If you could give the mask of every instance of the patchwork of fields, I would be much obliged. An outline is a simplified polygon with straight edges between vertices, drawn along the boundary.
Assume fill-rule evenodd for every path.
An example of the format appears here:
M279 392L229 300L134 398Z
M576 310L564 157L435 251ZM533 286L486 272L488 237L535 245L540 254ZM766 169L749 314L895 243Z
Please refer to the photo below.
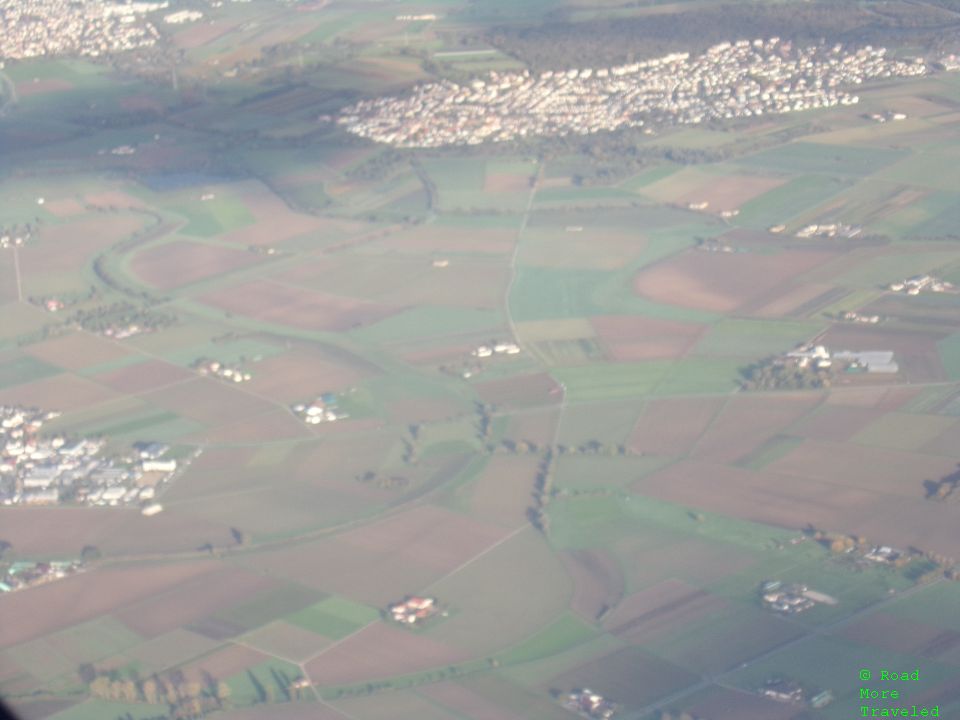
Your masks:
M627 720L690 715L707 720L841 720L859 712L858 668L922 669L911 699L960 713L960 587L943 574L960 558L960 505L935 493L956 483L960 442L960 294L890 290L909 276L927 275L960 285L959 81L949 73L861 88L861 106L818 110L807 126L788 118L728 128L662 132L636 141L650 156L624 176L593 183L596 158L574 149L546 153L523 147L403 156L343 138L316 118L335 111L348 89L375 95L425 79L432 60L451 73L516 66L508 55L449 46L444 32L480 15L520 12L508 4L404 3L291 11L292 23L245 2L207 22L169 31L201 80L272 48L304 46L296 62L326 75L269 89L225 83L210 91L231 113L193 96L117 83L113 72L84 62L44 60L7 68L21 99L0 130L13 169L0 180L0 228L32 225L29 242L0 252L0 403L60 411L48 428L66 438L100 437L118 458L139 442L158 442L193 460L156 498L163 511L146 517L134 506L0 505L0 566L96 556L70 577L0 595L0 694L27 717L55 720L148 720L184 710L196 698L213 717L341 720L575 718L559 697L586 686L613 700ZM837 372L821 387L744 391L745 368L807 343L856 352L893 351L896 373ZM804 613L778 612L764 604L760 588L772 580L829 596ZM103 92L101 112L148 112L124 125L75 126L83 92ZM442 612L409 628L390 621L387 606L409 596L436 598ZM802 688L806 703L778 703L762 690L775 677ZM891 546L912 558L904 565L864 559L872 546ZM442 17L408 23L399 44L396 13L413 7ZM809 225L857 226L851 237L796 234ZM197 370L213 362L250 374L243 382ZM336 409L334 421L306 422L310 402ZM710 161L681 163L679 150L716 150ZM378 48L346 60L332 53L352 43ZM906 112L905 122L876 123L872 112ZM808 699L825 690L833 702L812 708ZM136 153L98 152L123 144Z

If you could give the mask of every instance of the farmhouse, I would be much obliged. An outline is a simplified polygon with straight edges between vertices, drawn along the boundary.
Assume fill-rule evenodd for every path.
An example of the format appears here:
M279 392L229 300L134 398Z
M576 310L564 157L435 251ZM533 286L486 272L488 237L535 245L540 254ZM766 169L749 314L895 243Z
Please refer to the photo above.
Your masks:
M141 465L141 467L144 473L152 472L171 473L177 469L177 461L174 459L159 459L155 460L144 460Z
M323 393L310 403L301 403L293 406L291 411L307 424L319 424L325 422L332 422L347 418L347 414L337 410L338 401L336 395L332 393Z
M888 546L878 546L873 548L869 552L864 555L864 559L883 564L894 564L904 554L900 551Z
M804 697L804 692L798 683L780 678L776 678L767 681L764 686L760 689L760 694L775 701L785 703L798 703L803 701Z
M806 611L818 603L833 605L837 604L837 600L826 594L811 590L807 586L795 584L785 586L779 581L767 581L761 587L761 602L765 608L784 614L795 614Z
M388 610L393 620L401 624L414 625L424 621L438 612L439 608L435 598L411 596L399 603L389 606Z
M204 358L199 358L191 365L200 375L211 375L227 382L238 383L247 382L252 379L252 375L248 372L244 372L239 365L232 365L218 361Z
M847 363L848 369L853 370L863 369L870 373L894 374L899 371L898 363L893 360L894 352L884 350L882 351L862 351L858 352L848 351L839 351L832 354L835 359Z
M563 704L566 708L589 718L607 720L615 715L616 705L599 694L594 692L587 687L570 693L565 699Z
M471 356L479 358L489 358L496 354L515 355L521 352L520 348L517 344L510 342L502 342L498 341L487 345L481 345L472 351Z
M893 292L903 292L909 295L919 295L921 291L928 290L932 292L943 293L957 293L957 288L951 283L927 274L921 274L899 281L891 283L887 288Z

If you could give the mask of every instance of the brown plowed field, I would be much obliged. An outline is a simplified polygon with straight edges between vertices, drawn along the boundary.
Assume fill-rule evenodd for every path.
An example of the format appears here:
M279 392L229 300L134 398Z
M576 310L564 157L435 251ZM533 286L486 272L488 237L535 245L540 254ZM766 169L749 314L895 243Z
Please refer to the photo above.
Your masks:
M604 621L604 626L612 633L630 642L643 642L663 633L668 633L726 607L726 601L678 580L666 580L651 588L633 594L624 599Z
M838 635L853 642L879 648L890 652L934 658L960 644L960 633L935 626L916 622L884 612L877 612L841 630Z
M394 552L400 559L425 564L442 571L449 570L475 555L503 537L507 533L503 529L432 506L421 506L343 534L338 539L341 543L364 550L383 553Z
M668 551L651 550L651 546L658 548L666 543L661 540L652 539L649 535L638 537L634 535L619 540L613 546L628 572L631 586L644 587L677 577L691 578L701 585L709 584L746 570L755 561L752 556L693 537L682 540L670 540ZM643 557L643 563L632 562L636 557Z
M588 687L606 697L615 698L617 703L634 710L696 682L698 677L677 666L648 654L635 647L627 647L590 661L551 680L551 686L561 688L581 688Z
M535 443L539 446L547 445L553 441L558 421L558 412L554 409L545 409L541 412L517 414L510 417L504 436L516 441L523 440Z
M322 685L332 685L362 682L399 675L412 673L436 667L441 668L467 659L467 653L434 641L425 636L382 622L376 622L328 649L322 655L307 663L306 667L314 681Z
M655 359L675 359L685 356L696 344L707 329L706 325L670 321L638 316L599 316L590 320L596 334L611 360L619 362L628 362Z
M923 497L923 480L937 480L953 472L957 464L956 458L941 457L897 450L848 444L808 440L800 446L765 467L769 471L819 480L878 493L886 493L908 497Z
M516 457L506 456L493 456L480 475L473 483L469 492L471 513L481 519L511 528L519 527L528 522L526 513L532 502L532 489L540 458L533 455Z
M723 398L672 398L654 400L647 407L637 422L629 441L631 449L638 452L660 455L683 455L690 451L724 403Z
M833 405L825 404L795 424L790 429L790 434L814 440L839 442L843 442L852 437L864 428L882 416L882 411L871 408L841 405Z
M244 636L244 641L265 652L278 655L298 662L312 656L319 650L330 644L331 640L308 630L281 620L276 620Z
M430 258L393 254L374 255L324 255L278 273L273 277L278 281L310 290L321 289L331 294L400 306L427 305L444 305L475 308L496 308L501 303L508 280L508 269L500 259L454 258L446 268L432 267Z
M640 270L634 281L635 292L654 301L684 307L722 313L730 312L781 287L788 281L836 257L836 252L786 250L773 255L754 253L715 253L690 251Z
M710 177L697 180L698 170L694 168L689 170L682 170L675 175L642 188L640 192L663 202L671 202L683 204L709 202L706 212L715 213L722 211L738 209L742 204L783 184L786 180L777 177L753 175L727 175L722 178Z
M421 227L411 231L394 233L374 243L375 247L385 250L415 253L475 253L508 254L513 251L516 241L517 231L513 229L471 229L465 232L463 228L438 226L434 224Z
M288 404L312 400L315 395L325 392L335 392L348 388L370 374L361 371L360 366L334 360L322 351L308 348L296 348L282 354L267 358L250 367L253 378L245 386L255 393Z
M395 313L400 309L346 297L338 296L291 287L266 280L257 280L239 284L201 296L200 301L218 308L266 322L308 330L341 331L373 323Z
M179 564L105 568L86 572L55 582L35 587L28 591L7 594L0 597L0 614L8 618L18 618L17 622L0 623L0 647L8 647L96 617L136 601L152 597L192 579L209 577L216 566L215 562L206 560Z
M262 443L288 439L308 437L312 434L309 427L287 410L278 408L278 409L233 422L224 423L213 429L200 431L185 439L211 443ZM351 423L351 428L355 428L355 423Z
M237 269L253 265L262 260L260 256L246 250L237 250L198 243L178 240L148 248L136 254L131 262L131 267L135 275L148 284L164 290L176 288L209 278L225 274Z
M750 308L745 307L740 310L755 316L764 318L807 317L829 303L838 301L846 294L846 290L823 284L803 283L798 285L791 285L772 292L770 297L761 299L752 304Z
M231 568L225 568L183 583L162 593L154 595L114 613L116 617L143 636L154 637L198 620L207 615L223 610L273 586L275 582L260 574Z
M112 389L125 394L133 394L145 392L192 379L196 377L194 373L181 367L159 360L147 360L147 361L93 376L96 381Z
M96 253L129 236L143 227L143 219L127 214L103 216L98 214L93 216L85 216L70 222L54 225L45 225L38 234L37 242L27 244L19 251L21 270L25 278L35 274L41 275L49 273L76 273L77 269L86 265Z
M268 660L268 656L250 648L238 645L230 645L207 656L200 660L194 661L181 669L188 681L203 683L206 677L210 676L222 680Z
M695 445L691 453L693 457L719 462L732 462L743 457L791 424L816 406L822 399L819 394L810 393L768 395L760 394L749 395L745 394L731 397Z
M268 413L276 409L276 404L260 399L223 382L210 378L199 377L194 380L174 385L141 396L158 406L207 425L217 425L234 422L254 416Z
M476 387L478 394L484 402L502 406L524 406L544 404L559 404L562 398L560 385L547 373L536 373L538 374L520 376L477 383Z
M865 518L882 509L883 503L875 493L816 480L782 476L769 473L694 461L682 461L635 482L632 487L639 493L678 503L686 506L729 515L743 519L791 528L799 528L813 522L817 527L849 529L850 523Z
M316 703L271 703L242 708L230 708L230 720L348 720L352 717L339 712L331 706L323 706Z
M428 585L485 550L507 533L506 529L433 507L422 506L360 528L343 533L335 538L265 554L252 560L257 566L282 576L325 591L335 591L378 607Z
M19 97L28 97L36 95L73 89L74 85L68 81L58 78L45 78L28 81L23 81L16 84L16 92Z
M32 382L18 385L0 390L0 404L36 407L64 412L82 408L87 408L118 397L117 393L90 380L71 374L60 374Z
M76 370L116 360L130 355L131 351L117 342L84 332L77 332L27 346L24 350L31 355L56 366L72 370Z
M789 720L799 715L802 711L795 705L780 703L754 694L722 687L714 687L706 697L687 709L698 716L719 720Z
M75 198L66 197L57 199L48 199L45 203L44 208L55 215L62 218L83 214L86 210L83 204Z
M910 479L917 491L913 497L871 491L838 483L836 476L828 480L769 472L769 466L762 472L714 464L683 461L635 482L632 487L634 491L694 508L698 508L747 520L796 529L811 523L815 526L859 535L897 547L914 546L953 557L960 554L960 539L954 529L960 520L960 506L923 500L922 477Z
M561 552L560 556L567 571L574 581L574 594L570 604L571 609L589 622L595 622L601 615L615 607L621 600L625 587L623 571L615 556L603 550L582 549Z
M428 685L418 692L457 714L457 717L468 717L472 720L516 720L516 715L505 707L498 704L495 700L456 683L449 682Z
M0 507L0 525L3 529L3 538L12 543L23 556L51 556L74 557L82 546L90 544L100 548L104 555L117 555L191 551L207 542L224 545L230 543L230 534L226 526L195 518L170 507L155 517L143 517L134 509L89 507L17 508Z
M522 174L502 174L493 173L485 175L484 186L484 192L493 193L519 193L524 194L530 192L530 176Z
M143 208L143 202L137 198L120 191L109 191L109 190L85 196L83 202L101 208L107 208L111 207L120 208Z

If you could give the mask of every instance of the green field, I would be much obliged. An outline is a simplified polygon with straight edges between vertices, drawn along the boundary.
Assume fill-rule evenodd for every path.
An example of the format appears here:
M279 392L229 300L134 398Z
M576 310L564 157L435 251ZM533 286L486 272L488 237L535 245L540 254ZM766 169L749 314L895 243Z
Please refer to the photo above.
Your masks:
M572 317L579 317L599 314L603 309L597 304L596 295L603 284L614 279L611 273L593 270L569 270L534 267L521 267L518 272L509 300L512 312L516 321L528 321Z
M4 360L0 366L0 389L40 380L57 374L61 372L59 368L34 358L20 356Z
M786 224L805 211L817 206L848 187L849 181L838 178L804 174L743 204L738 215L738 222L748 227L762 229L781 224Z
M870 148L851 146L839 146L802 142L795 142L769 150L765 150L741 160L742 163L750 166L769 169L789 168L796 173L817 173L831 175L852 176L869 175L889 166L908 155L908 151L877 148Z
M586 625L583 621L568 613L563 616L548 627L522 643L500 655L498 659L501 665L511 665L524 663L552 656L588 641L596 636L596 630Z
M378 611L340 597L330 597L303 609L290 614L285 617L288 622L332 639L340 639L379 619L380 615Z
M737 319L725 319L711 327L705 336L697 345L695 350L696 354L713 357L731 357L754 358L787 351L817 335L824 328L822 324L784 320L773 321Z

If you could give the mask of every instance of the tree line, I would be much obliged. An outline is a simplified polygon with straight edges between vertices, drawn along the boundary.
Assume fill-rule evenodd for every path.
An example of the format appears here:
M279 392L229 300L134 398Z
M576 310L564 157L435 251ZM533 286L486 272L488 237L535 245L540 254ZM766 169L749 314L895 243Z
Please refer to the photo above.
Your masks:
M775 36L805 44L830 43L901 45L908 43L933 48L945 42L957 25L956 17L944 10L919 3L884 3L885 12L856 3L822 1L803 3L730 3L670 13L573 21L563 13L556 13L549 20L536 24L501 25L460 38L465 43L486 42L522 62L533 71L612 66L632 62L673 52L700 53L710 46L722 42ZM910 12L895 12L897 5Z
M88 662L78 667L78 673L92 697L112 701L133 703L142 702L154 705L167 704L168 712L164 717L174 720L193 720L215 711L228 707L231 691L229 685L216 679L208 673L204 673L202 682L190 681L179 671L172 672L163 677L156 675L147 678L125 677L118 671L101 671Z

